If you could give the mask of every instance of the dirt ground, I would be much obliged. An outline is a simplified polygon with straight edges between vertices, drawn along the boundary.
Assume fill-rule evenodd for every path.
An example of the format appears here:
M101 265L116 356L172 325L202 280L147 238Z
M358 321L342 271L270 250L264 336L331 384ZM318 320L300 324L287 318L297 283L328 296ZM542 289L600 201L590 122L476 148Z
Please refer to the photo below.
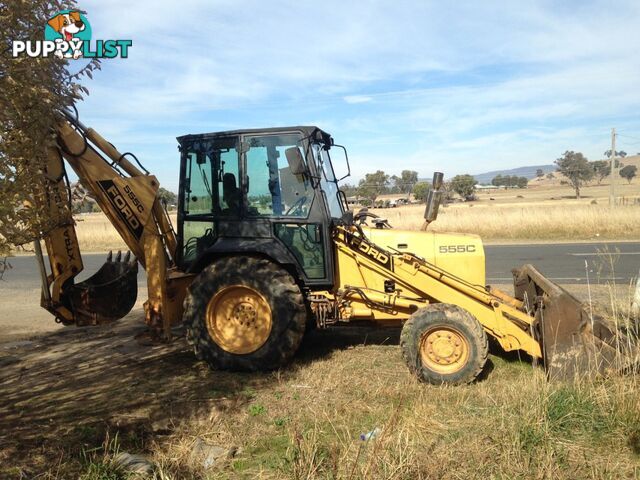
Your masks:
M143 346L134 337L146 329L142 320L143 311L140 302L129 315L114 325L82 328L53 326L48 330L39 320L27 321L14 333L4 324L0 346L0 478L30 478L37 473L55 471L55 462L62 462L71 457L79 457L84 450L94 448L102 442L107 432L118 432L122 447L133 448L149 436L160 435L172 429L178 421L200 415L209 415L211 411L245 408L248 398L241 392L262 390L280 374L248 374L213 372L202 362L197 362L181 333L168 345ZM398 329L388 329L374 334L348 328L335 337L326 331L306 340L291 370L316 358L329 355L331 351L362 343L398 343ZM20 315L41 316L36 307L24 305ZM224 396L211 399L212 390L224 392Z
M107 431L118 431L121 438L129 436L132 443L172 428L174 423L204 411L245 408L246 398L238 393L248 389L259 390L267 387L280 373L257 375L215 372L196 359L180 335L169 345L143 346L134 337L146 328L142 320L142 298L127 317L112 325L96 327L61 327L38 305L39 293L37 289L10 294L0 288L0 300L4 313L0 320L0 478L31 478L35 472L49 471L69 455L77 455L101 442ZM314 359L327 357L333 350L364 343L398 344L398 329L370 332L350 328L318 332L306 339L290 370L294 371ZM596 287L592 294L595 302L604 302L609 296L609 288ZM571 290L583 298L588 296L584 286L571 286ZM211 400L212 388L225 394ZM627 288L620 286L622 296Z

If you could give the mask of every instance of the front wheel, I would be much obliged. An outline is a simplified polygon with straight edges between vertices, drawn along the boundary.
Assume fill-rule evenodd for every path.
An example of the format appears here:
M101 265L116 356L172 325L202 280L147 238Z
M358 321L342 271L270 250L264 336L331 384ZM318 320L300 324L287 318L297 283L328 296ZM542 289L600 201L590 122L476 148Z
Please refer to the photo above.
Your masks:
M187 327L187 340L193 347L197 357L205 361L213 368L223 370L269 370L278 368L290 360L300 345L304 333L307 316L304 300L299 288L290 274L279 266L265 259L251 257L237 256L223 258L214 262L202 271L191 285L185 301L184 320Z
M420 309L411 315L404 325L401 334L401 346L403 357L410 371L422 382L433 384L447 384L458 385L472 382L478 377L484 368L488 355L488 342L486 334L478 321L467 311L455 305L445 304L434 304Z

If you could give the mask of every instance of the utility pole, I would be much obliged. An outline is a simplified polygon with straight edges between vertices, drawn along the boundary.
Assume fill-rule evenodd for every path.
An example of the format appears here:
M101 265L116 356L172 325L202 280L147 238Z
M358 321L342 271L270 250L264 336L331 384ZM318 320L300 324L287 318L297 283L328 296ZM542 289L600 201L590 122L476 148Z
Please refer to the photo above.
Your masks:
M616 180L615 171L616 141L616 135L615 128L612 128L611 135L611 154L610 158L611 160L610 169L610 175L611 179L610 186L610 206L614 207L616 202L615 193L615 186Z

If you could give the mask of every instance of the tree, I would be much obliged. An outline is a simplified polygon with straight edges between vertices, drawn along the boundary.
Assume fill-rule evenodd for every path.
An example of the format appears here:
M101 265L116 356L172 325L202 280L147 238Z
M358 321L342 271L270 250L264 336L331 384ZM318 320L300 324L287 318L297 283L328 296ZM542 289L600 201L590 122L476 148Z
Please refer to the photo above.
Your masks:
M600 184L602 180L610 174L610 162L605 160L600 160L591 162L592 167L594 171L594 174L597 180L598 184Z
M357 187L353 185L349 184L345 184L340 186L340 190L342 190L347 197L352 197L357 195Z
M627 165L619 171L620 176L626 179L627 179L628 183L630 184L632 180L636 175L637 171L637 167L634 165Z
M506 176L498 175L492 179L492 185L497 186L516 187L521 188L525 188L528 184L528 179L525 177L519 177L516 175L511 176L507 175Z
M418 181L418 172L410 170L402 170L400 177L393 175L391 178L393 185L392 189L395 190L391 193L401 193L408 194L412 191L413 187Z
M566 177L568 182L574 189L576 194L576 198L580 199L580 188L587 182L593 178L594 174L593 168L581 152L565 151L562 157L558 158L555 162L557 166L557 171Z
M389 176L383 171L379 170L374 173L370 173L366 174L364 179L360 180L358 188L358 195L368 199L373 202L377 196L388 192Z
M478 183L473 176L466 174L464 175L458 175L452 178L450 182L452 191L453 190L464 199L467 200L473 198L474 194L474 186Z
M620 157L623 158L627 156L627 153L624 151L616 151L616 157ZM608 158L611 158L611 154L612 150L611 149L604 151L604 155Z
M591 162L597 182L600 186L602 180L610 175L611 169L611 161L601 160ZM616 158L615 161L615 167L616 169L620 168L624 166L620 160ZM617 154L622 156L622 157L626 156L626 152L622 151L621 152L617 152ZM606 156L610 157L610 150L605 152Z
M429 190L432 188L429 182L419 182L414 185L413 189L413 193L415 200L421 202L425 202L427 198Z
M78 8L75 0L31 0L27 2L3 2L0 6L0 15L3 25L2 47L0 55L0 179L0 253L6 253L12 246L25 244L32 241L59 224L71 221L71 209L61 199L58 205L59 215L52 216L42 207L50 197L52 181L46 174L47 147L56 147L56 138L53 129L60 109L71 107L89 91L78 83L81 78L100 66L95 59L73 75L71 70L77 70L77 63L71 68L68 61L59 59L51 55L47 57L12 59L9 42L13 39L33 42L42 40L43 27L51 16L60 10Z
M544 176L544 172L542 168L541 170L540 168L536 170L536 177L541 178Z
M177 204L177 195L174 193L160 186L158 193L158 197L165 206L165 207L169 207Z

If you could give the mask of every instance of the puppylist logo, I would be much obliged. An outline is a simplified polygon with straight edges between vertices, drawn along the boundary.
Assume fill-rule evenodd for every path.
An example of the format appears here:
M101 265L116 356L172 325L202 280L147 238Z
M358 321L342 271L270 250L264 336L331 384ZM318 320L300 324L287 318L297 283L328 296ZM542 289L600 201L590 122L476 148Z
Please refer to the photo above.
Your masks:
M23 55L30 57L48 57L52 55L58 58L74 59L85 58L128 58L128 50L132 45L132 40L99 40L91 41L92 33L91 25L86 17L85 12L77 10L64 10L49 19L44 27L44 41L16 40L12 41L12 54L14 58Z

